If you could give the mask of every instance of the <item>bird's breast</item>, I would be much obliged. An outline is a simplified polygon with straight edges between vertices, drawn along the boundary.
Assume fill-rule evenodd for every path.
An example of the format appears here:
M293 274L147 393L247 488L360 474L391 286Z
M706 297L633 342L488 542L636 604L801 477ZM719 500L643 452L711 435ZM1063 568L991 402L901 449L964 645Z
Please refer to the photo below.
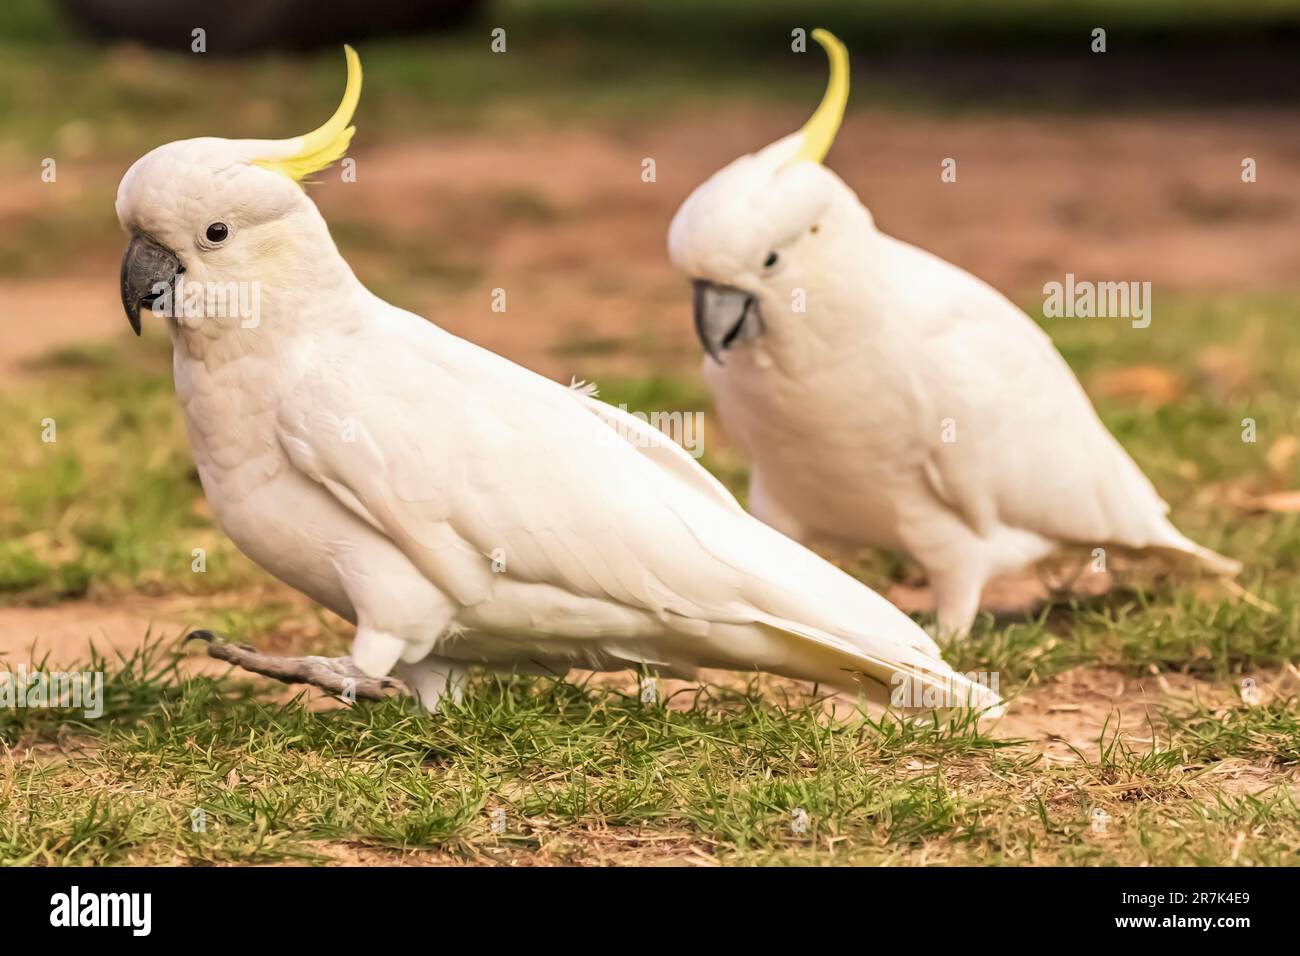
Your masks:
M925 448L916 433L916 411L906 389L893 383L889 368L847 363L822 376L787 375L780 362L762 363L745 354L727 357L726 365L705 367L724 431L743 448L771 503L817 536L885 547L896 546L900 503L894 489L914 486Z

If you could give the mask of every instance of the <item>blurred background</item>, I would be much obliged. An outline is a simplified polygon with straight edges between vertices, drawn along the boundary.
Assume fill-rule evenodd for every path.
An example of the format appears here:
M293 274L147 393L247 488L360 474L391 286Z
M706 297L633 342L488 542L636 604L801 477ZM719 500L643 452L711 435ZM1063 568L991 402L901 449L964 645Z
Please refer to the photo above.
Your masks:
M117 182L131 161L160 143L193 136L284 137L311 130L334 110L345 78L341 42L357 46L366 72L353 149L357 182L327 171L311 189L346 259L377 294L549 376L596 380L606 398L642 411L707 409L685 278L673 272L664 250L667 226L680 201L716 168L799 127L820 99L827 69L821 52L791 53L791 30L824 25L845 40L854 59L850 113L827 162L860 193L882 229L936 252L996 285L1044 323L1119 436L1172 502L1184 531L1228 553L1266 552L1279 569L1295 569L1294 516L1284 512L1269 526L1235 520L1270 494L1295 486L1300 358L1296 305L1300 284L1300 4L1281 0L1046 0L815 2L644 0L449 0L445 2L262 0L213 5L182 0L8 0L0 12L0 469L0 599L12 612L89 596L105 607L70 609L70 630L113 626L117 609L148 598L206 594L205 607L228 606L228 630L255 605L248 589L273 587L211 527L173 403L164 330L147 326L143 344L130 337L117 297L117 272L123 241L112 207ZM1153 282L1153 327L1139 332L1121 321L1041 319L1043 283L1079 278ZM745 467L709 416L704 462L743 493ZM908 569L874 557L860 571L876 587L907 588ZM1238 422L1247 413L1261 421L1259 444L1243 445ZM508 313L491 312L491 289L507 289ZM40 442L40 421L58 421L58 443ZM957 159L957 182L940 182L940 162ZM1242 182L1242 159L1256 160L1257 182ZM192 572L194 547L208 554L205 574ZM1106 29L1106 53L1091 52L1096 27ZM655 182L642 181L645 158L655 160ZM495 29L505 30L505 52L491 49Z

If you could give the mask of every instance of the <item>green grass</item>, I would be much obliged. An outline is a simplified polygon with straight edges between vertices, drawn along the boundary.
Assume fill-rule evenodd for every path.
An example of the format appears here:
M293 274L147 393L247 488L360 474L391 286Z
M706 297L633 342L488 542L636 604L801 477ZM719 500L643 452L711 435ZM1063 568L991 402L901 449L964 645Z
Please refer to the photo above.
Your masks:
M1300 862L1300 817L1289 782L1300 759L1300 704L1284 697L1253 708L1166 700L1151 727L1117 712L1093 750L1065 763L966 723L937 729L882 718L832 723L821 707L766 679L745 689L709 687L656 708L609 688L546 680L477 678L464 702L432 718L400 700L321 712L230 679L185 678L156 643L128 660L92 664L109 672L106 715L97 721L59 710L0 710L0 738L12 751L0 764L0 862L82 863L319 861L366 852L379 859L550 860L564 862L713 859L733 863L1142 863L1271 864ZM1054 676L1075 668L1110 668L1131 678L1176 672L1198 675L1225 691L1245 677L1274 673L1300 655L1297 515L1243 513L1233 496L1297 485L1297 464L1268 454L1300 429L1300 358L1288 347L1292 309L1284 298L1164 302L1150 330L1101 320L1044 323L1085 383L1109 368L1156 363L1187 381L1185 395L1158 409L1100 396L1098 410L1173 505L1176 519L1189 534L1246 562L1245 585L1280 609L1270 614L1194 580L1125 580L1109 595L1019 620L981 620L973 640L948 650L959 669L998 671L1004 693L1050 692ZM267 580L212 529L186 449L159 339L62 351L41 362L42 384L1 398L0 435L14 463L0 478L0 601L43 602L88 593L109 601L137 590L204 594L204 622L242 641L298 633L323 652L341 651L348 635L336 621L272 599L252 606L225 593L234 586ZM602 380L604 400L638 410L708 408L707 396L694 379L661 376ZM1242 351L1250 373L1227 391L1204 378L1201 357L1208 347ZM857 572L878 588L908 573L906 561L866 554ZM707 440L705 462L743 493L744 465ZM1262 781L1254 792L1226 784L1242 767ZM207 574L189 570L196 541L209 548ZM1107 834L1092 834L1091 813L1099 806L1110 816ZM1242 442L1240 419L1258 419L1258 442ZM57 420L58 442L41 442L41 419ZM808 812L808 833L791 832L793 809ZM506 810L508 832L491 832L491 811ZM206 832L189 828L196 807L206 813Z
M0 477L0 602L42 603L88 594L117 594L127 591L175 591L207 593L266 578L233 549L207 516L198 477L189 454L168 371L170 346L165 340L149 339L120 348L100 346L62 350L41 363L42 385L0 395L0 433L10 449L10 461ZM196 571L195 549L203 550L203 572Z
M824 25L836 30L860 58L976 55L1082 55L1090 30L1100 22L1110 30L1116 58L1136 49L1149 56L1174 48L1219 53L1238 44L1266 44L1296 33L1300 9L1285 0L1158 0L1137 4L1119 0L1097 0L1068 4L1013 0L994 3L819 0L792 9L788 0L727 0L702 15L697 3L498 0L456 33L361 43L368 78L362 116L367 141L483 124L570 123L594 117L638 117L638 123L685 105L712 106L737 100L810 104L820 92L824 68L818 57L796 59L799 80L773 79L791 68L790 30ZM133 158L146 146L195 135L282 137L312 128L337 102L342 64L337 50L303 57L279 53L232 61L210 54L99 47L82 38L53 0L12 0L0 9L0 120L9 148L40 157ZM854 106L881 100L933 107L965 102L960 74L935 90L883 76L855 87ZM1041 100L1060 105L1059 90L1043 87L983 92L1010 102ZM491 54L487 36L497 25L507 28L507 53Z
M647 705L614 690L545 679L478 679L463 702L431 717L403 699L314 713L299 699L275 703L230 680L180 679L172 658L154 643L129 659L89 665L108 669L105 718L97 721L55 711L0 711L0 735L14 751L0 761L0 864L318 862L360 848L480 861L519 858L581 863L608 851L605 835L666 835L723 862L1276 864L1300 862L1300 810L1283 784L1250 795L1225 792L1213 778L1226 761L1248 759L1279 770L1295 768L1300 711L1294 699L1221 713L1186 706L1141 749L1104 728L1097 756L1049 765L1019 740L991 738L968 720L935 727L882 718L833 723L815 701L708 688L669 707ZM1097 807L1110 816L1107 834L1090 832ZM493 834L489 821L493 810L505 810L507 831ZM809 816L806 833L790 826L796 808ZM200 809L205 829L191 826Z
M186 676L166 644L150 639L139 653L87 665L107 673L105 717L94 721L67 710L0 710L0 864L312 862L353 857L576 862L715 859L726 863L858 863L1275 864L1300 862L1300 813L1295 802L1300 704L1284 696L1254 708L1165 699L1150 724L1118 711L1071 760L964 722L937 728L861 716L839 723L781 681L699 689L656 707L604 686L477 676L464 702L432 717L399 700L323 711L261 684ZM1300 8L1285 2L942 2L811 3L792 21L787 3L726 1L702 26L695 3L510 2L455 34L361 44L368 79L360 121L368 146L467 127L579 126L592 117L627 135L676 108L809 106L825 81L820 58L790 62L789 28L824 23L841 34L867 69L852 104L917 102L918 91L875 80L874 57L1070 51L1095 20L1147 51L1266 40L1300 23ZM1300 486L1300 457L1279 454L1300 432L1300 353L1295 350L1293 298L1160 299L1151 329L1105 320L1044 320L1044 325L1086 386L1113 369L1155 364L1184 383L1182 396L1158 408L1097 394L1098 412L1173 506L1175 522L1192 537L1247 563L1241 583L1279 608L1271 614L1196 580L1125 577L1111 594L1011 620L981 619L972 640L947 651L960 670L997 671L1004 693L1051 695L1056 677L1078 669L1135 678L1186 672L1224 692L1247 676L1275 675L1300 655L1300 515L1246 513L1235 502L1245 495ZM273 590L255 601L235 589L272 583L212 526L178 417L165 342L152 328L145 338L64 350L41 361L19 387L0 391L0 607L93 598L112 605L138 593L195 595L193 620L237 640L343 652L348 627ZM95 167L72 198L13 212L0 237L0 279L112 273L111 181L146 146L196 134L283 136L316 124L337 102L342 66L338 51L232 59L90 45L72 36L50 2L15 0L0 11L0 164L28 170L44 155ZM458 292L482 278L457 247L347 219L331 221L340 244L379 292ZM705 409L704 464L744 499L747 469L739 456L716 442L709 397L695 376L600 377L602 399L641 412ZM681 367L650 334L619 338L592 332L558 344L556 354L595 365L639 355L647 367ZM556 223L571 211L521 189L461 215L467 230ZM878 590L915 573L898 555L864 554L853 571ZM1226 384L1204 358L1213 348L1236 357L1245 373ZM485 32L499 22L509 29L511 54L490 55ZM1090 832L1095 808L1110 815L1107 834ZM791 832L793 809L808 812L807 833ZM490 832L494 809L506 810L507 832ZM1257 442L1242 441L1242 418L1257 422ZM206 571L193 571L194 548L205 549ZM55 421L57 441L41 441L46 419ZM1244 771L1261 789L1229 785Z
M1151 328L1139 331L1105 320L1046 320L1046 327L1085 383L1099 369L1152 362L1186 378L1189 392L1178 401L1155 410L1115 400L1098 399L1100 414L1170 502L1178 525L1206 545L1247 560L1242 585L1281 609L1274 615L1189 581L1164 581L1151 590L1138 578L1103 600L1064 613L1073 639L1058 641L1059 621L982 622L983 636L962 662L1034 680L1090 660L1135 671L1149 664L1221 674L1293 660L1300 649L1300 604L1294 584L1300 571L1300 515L1244 514L1231 496L1300 485L1300 461L1288 462L1278 474L1268 450L1300 428L1300 357L1289 346L1289 304L1284 298L1167 302ZM13 451L13 464L0 477L0 601L43 602L90 592L106 596L140 589L207 594L266 579L214 529L206 511L172 393L165 340L62 351L43 361L44 385L0 396L0 440ZM711 408L699 381L661 375L653 378L611 378L600 381L603 400L641 412ZM1235 341L1252 341L1250 374L1233 395L1214 397L1198 386L1198 357L1209 347L1233 349ZM712 440L713 413L706 410L703 463L743 497L747 473L741 459ZM906 564L888 555L866 555L857 572L880 590L905 572ZM1243 417L1258 419L1257 442L1241 441ZM43 442L41 423L51 417L57 425L57 442ZM206 573L192 571L194 547L206 550Z

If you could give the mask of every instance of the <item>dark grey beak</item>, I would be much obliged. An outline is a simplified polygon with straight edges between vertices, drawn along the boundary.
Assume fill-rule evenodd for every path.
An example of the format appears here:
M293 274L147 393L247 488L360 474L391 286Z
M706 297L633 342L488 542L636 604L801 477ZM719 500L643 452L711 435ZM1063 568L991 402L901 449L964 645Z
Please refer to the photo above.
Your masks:
M177 275L184 271L178 259L171 251L143 233L134 233L128 245L121 264L120 282L122 303L131 326L137 337L141 332L140 312L142 307L150 308L161 295L170 294Z
M764 330L763 321L756 298L750 293L733 287L720 285L697 278L694 282L694 319L697 335L706 353L722 365L721 353L739 342L748 342L757 338Z

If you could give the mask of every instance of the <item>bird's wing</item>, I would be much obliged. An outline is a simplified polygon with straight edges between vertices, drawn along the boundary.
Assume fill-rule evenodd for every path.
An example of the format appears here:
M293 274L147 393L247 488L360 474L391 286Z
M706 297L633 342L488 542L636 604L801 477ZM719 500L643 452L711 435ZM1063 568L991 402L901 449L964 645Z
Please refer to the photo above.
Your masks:
M735 512L743 512L743 508L727 488L693 459L685 449L659 430L624 410L610 405L598 399L593 391L574 388L575 393L584 407L610 428L613 434L621 438L656 464L688 485L711 497L724 507Z
M924 266L924 294L912 306L926 317L918 323L916 391L930 425L930 452L925 472L936 494L959 512L980 533L999 523L1065 542L1122 544L1137 547L1172 543L1166 505L1141 470L1101 422L1081 385L1047 336L1024 312L976 278L935 258Z
M463 606L506 600L505 581L550 586L566 595L650 613L667 634L699 638L698 665L826 673L826 683L853 686L864 675L879 700L902 671L930 683L972 692L942 661L933 640L887 601L807 550L732 506L688 457L648 456L610 431L604 415L592 415L587 398L411 317L371 324L370 338L315 357L280 414L281 440L295 466L388 536L428 579ZM749 660L745 640L760 634L760 659ZM505 573L488 573L489 555L504 554ZM787 649L789 661L773 660L772 647Z

